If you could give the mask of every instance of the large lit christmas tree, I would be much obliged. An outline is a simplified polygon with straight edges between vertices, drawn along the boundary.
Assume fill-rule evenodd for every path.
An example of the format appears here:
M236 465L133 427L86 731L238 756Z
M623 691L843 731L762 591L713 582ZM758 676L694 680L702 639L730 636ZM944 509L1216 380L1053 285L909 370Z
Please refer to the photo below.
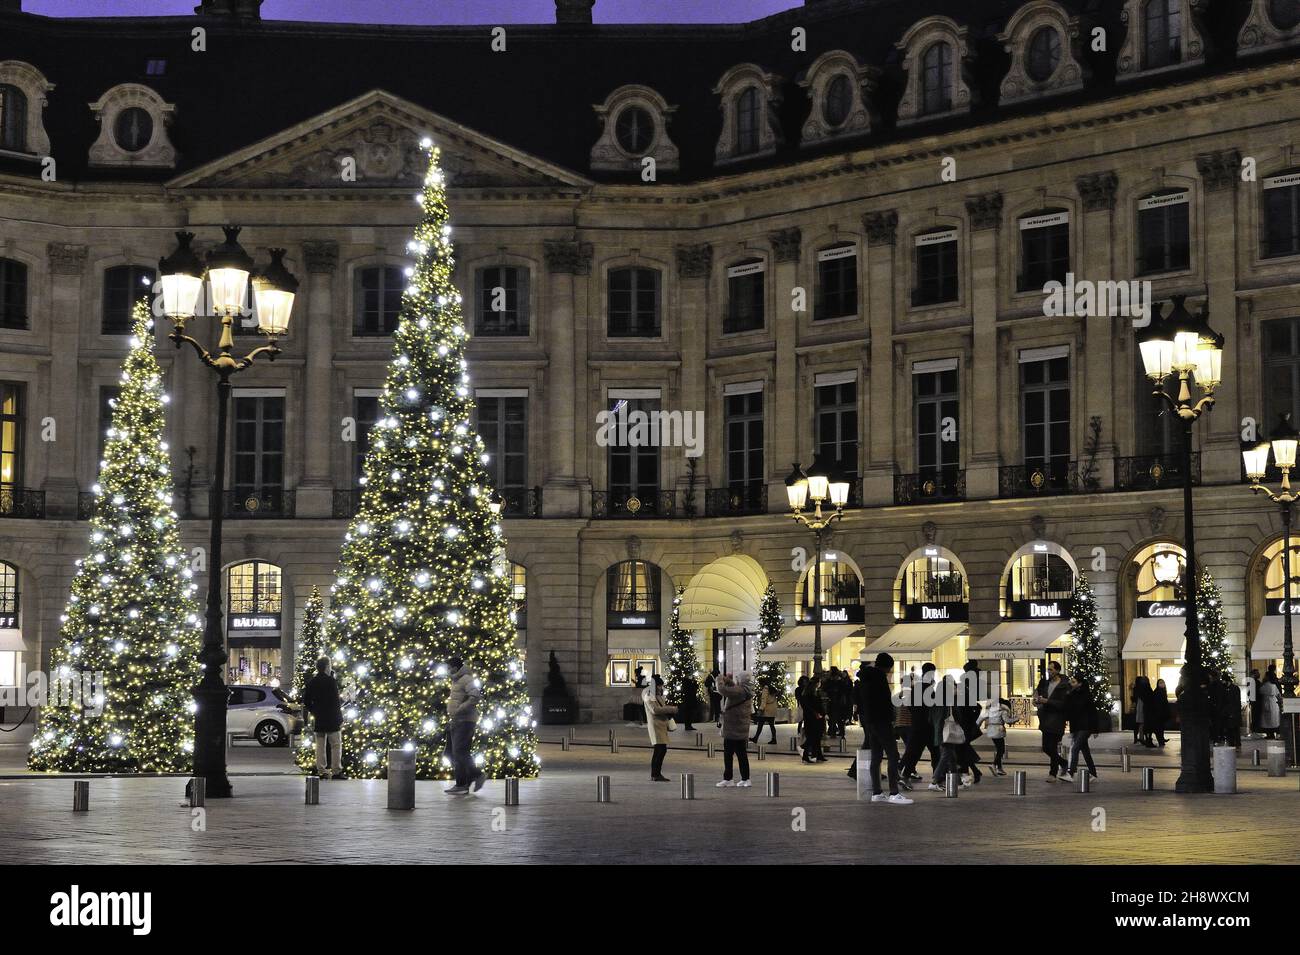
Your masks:
M701 672L697 653L690 632L680 627L680 609L683 599L684 588L679 588L674 596L670 620L670 634L667 654L668 662L665 684L667 702L673 705L680 705L683 701L683 681L689 676L696 680L697 707L707 701L699 684Z
M87 557L79 561L52 660L52 681L96 691L76 705L54 699L43 707L28 759L30 768L43 771L141 773L188 771L192 765L194 704L191 689L199 682L198 652L202 625L193 598L192 573L180 544L167 445L163 440L165 392L154 350L153 324L146 302L134 307L132 337L96 483Z
M760 652L781 638L784 626L779 601L775 587L769 583L761 602L758 647ZM779 660L760 660L755 669L755 679L757 683L767 682L779 695L778 706L787 707L791 704L786 662Z
M301 703L307 683L317 674L316 661L326 654L323 621L323 603L319 588L313 587L304 608L303 621L296 648L295 677L290 694L291 699ZM298 766L308 772L315 772L315 757L314 736L311 732L311 716L304 711L301 715L304 721L304 732L295 756Z
M408 248L414 259L394 336L394 352L367 454L359 509L346 534L330 614L330 637L340 685L356 688L344 709L344 771L351 777L379 777L385 772L386 750L414 750L419 778L448 778L446 702L450 686L448 660L460 656L483 686L472 753L489 777L535 776L539 763L523 665L515 649L514 606L506 563L493 560L505 545L487 474L485 444L472 426L473 400L464 352L468 338L452 276L453 256L444 181L436 150L425 140L431 161L419 201L423 215Z
M1068 634L1070 638L1070 673L1081 673L1095 707L1101 713L1111 714L1115 701L1110 686L1109 672L1100 633L1095 595L1086 576L1080 573L1077 578L1071 603L1072 626Z
M1228 645L1228 632L1223 610L1223 602L1221 593L1210 571L1202 571L1198 584L1196 602L1203 664L1207 672L1216 670L1227 685L1236 684L1236 679L1233 670L1234 661Z

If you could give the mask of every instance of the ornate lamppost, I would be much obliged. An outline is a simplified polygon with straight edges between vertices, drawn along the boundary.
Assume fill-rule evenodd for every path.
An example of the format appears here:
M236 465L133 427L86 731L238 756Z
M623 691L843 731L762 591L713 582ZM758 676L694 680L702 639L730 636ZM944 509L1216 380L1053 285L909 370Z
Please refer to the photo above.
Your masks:
M1201 642L1196 609L1196 563L1192 483L1193 424L1214 406L1214 392L1222 379L1223 336L1210 329L1206 309L1193 316L1184 306L1185 296L1174 295L1168 316L1161 316L1162 307L1153 304L1150 323L1137 338L1145 370L1153 383L1155 397L1182 423L1183 437L1182 460L1184 508L1185 589L1185 663L1182 670L1182 695L1180 701L1181 771L1175 787L1178 792L1209 792L1214 788L1210 767L1210 724L1209 703L1202 685L1203 670ZM1176 397L1165 390L1165 380L1175 375L1178 385ZM1201 396L1194 399L1193 388L1199 389Z
M254 261L238 243L239 227L225 226L225 242L206 253L206 265L190 247L193 233L177 232L178 245L171 255L159 261L163 311L174 327L169 337L179 349L184 342L192 346L202 363L217 374L217 439L210 500L210 543L208 559L208 591L203 645L199 657L204 672L193 694L196 700L194 774L205 778L207 795L218 799L232 795L225 762L225 738L228 698L223 669L227 660L222 629L222 535L228 419L232 376L248 368L261 354L273 361L280 351L276 340L287 331L298 283L283 264L284 249L270 248L271 264L255 274ZM244 310L251 275L258 330L269 340L242 357L233 356L233 322ZM221 331L215 355L184 331L187 322L195 317L206 283L213 312L220 318Z
M1292 594L1291 540L1292 508L1300 494L1292 490L1289 475L1295 464L1300 435L1290 421L1290 412L1284 414L1268 440L1262 441L1242 452L1252 493L1262 493L1280 507L1283 526L1283 569L1284 583L1282 603L1283 621L1283 696L1287 699L1295 698L1297 678L1293 642L1291 598ZM1296 759L1294 715L1284 712L1282 729L1289 764ZM1281 475L1280 490L1274 491L1261 482L1267 471L1270 449Z
M816 457L812 466L806 474L797 462L793 465L791 474L786 478L786 486L793 519L814 532L816 539L813 573L814 604L813 615L814 632L813 673L819 676L823 671L822 659L820 566L822 559L822 543L825 532L833 522L842 519L844 506L848 499L849 483L838 472L824 467ZM804 508L811 497L814 509L811 514L804 513ZM823 514L823 502L833 506L834 510Z

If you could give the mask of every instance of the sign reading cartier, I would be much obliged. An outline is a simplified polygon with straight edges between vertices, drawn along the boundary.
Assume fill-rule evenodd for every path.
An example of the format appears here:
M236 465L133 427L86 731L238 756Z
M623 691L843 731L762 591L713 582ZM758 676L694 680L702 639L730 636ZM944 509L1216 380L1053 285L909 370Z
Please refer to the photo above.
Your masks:
M1183 602L1160 601L1137 601L1135 605L1135 617L1143 618L1186 617L1186 606Z

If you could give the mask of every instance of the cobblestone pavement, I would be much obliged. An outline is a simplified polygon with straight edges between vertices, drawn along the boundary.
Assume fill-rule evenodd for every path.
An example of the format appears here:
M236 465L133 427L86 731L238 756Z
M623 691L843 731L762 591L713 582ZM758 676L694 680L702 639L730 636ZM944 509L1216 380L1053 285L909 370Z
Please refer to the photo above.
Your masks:
M363 863L592 863L733 861L739 856L776 862L927 862L1107 864L1291 861L1300 847L1300 786L1295 775L1273 779L1243 762L1237 796L1182 796L1172 793L1177 762L1161 758L1154 792L1141 792L1139 775L1104 766L1091 794L1045 782L1041 765L1029 766L1027 797L1012 797L1010 778L989 778L953 799L920 790L909 807L856 801L854 783L844 777L845 759L809 767L786 755L751 760L753 789L716 789L723 761L700 752L670 751L665 769L672 783L648 781L648 751L631 746L635 735L619 733L628 742L614 755L605 747L543 744L544 776L520 782L520 806L504 807L502 782L491 782L475 797L446 797L442 783L418 783L415 811L388 811L383 781L323 782L319 806L304 806L302 779L289 775L285 751L237 746L230 759L233 776L236 799L209 801L201 831L182 799L183 779L92 779L89 813L72 813L72 780L12 775L0 779L0 860L13 863ZM596 802L596 775L611 775L612 803ZM696 799L683 801L677 773L694 772ZM781 796L765 796L764 775L780 772Z

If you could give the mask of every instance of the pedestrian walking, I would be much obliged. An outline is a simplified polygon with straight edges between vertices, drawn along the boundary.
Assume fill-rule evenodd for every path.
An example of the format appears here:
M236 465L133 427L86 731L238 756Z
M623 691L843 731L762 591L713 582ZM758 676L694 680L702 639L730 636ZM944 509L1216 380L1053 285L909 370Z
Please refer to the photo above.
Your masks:
M708 694L710 705L709 721L714 722L716 726L721 727L721 696L718 691L717 684L720 673L719 668L715 666L705 678L705 687Z
M1058 750L1065 731L1067 721L1065 703L1069 690L1068 682L1062 676L1060 663L1053 659L1048 665L1048 672L1036 687L1034 698L1038 716L1042 750L1049 758L1049 775L1047 782L1058 782L1058 772L1065 772L1067 765Z
M821 675L811 675L805 685L802 696L802 703L804 714L804 733L805 739L802 759L804 763L823 763L828 761L822 751L822 739L826 731L826 700L820 689Z
M1089 739L1097 730L1097 711L1081 673L1075 673L1070 676L1070 688L1066 696L1065 711L1072 742L1068 769L1060 777L1071 782L1077 769L1080 755L1084 757L1089 775L1094 778L1098 776L1089 746Z
M454 770L454 785L444 790L447 794L458 795L469 793L471 784L475 792L481 790L486 781L485 773L475 765L471 753L473 736L477 723L477 705L482 696L481 686L472 670L457 656L448 661L451 683L447 705L449 757Z
M800 676L798 680L793 694L796 706L796 735L802 737L804 733L804 716L802 704L802 696L808 682L808 676Z
M738 679L731 674L723 674L717 682L717 687L722 698L721 703L722 731L724 751L724 778L716 785L720 788L740 787L748 789L751 785L749 777L750 772L747 754L748 734L753 708L753 696L747 674L741 673ZM733 780L733 756L738 766L741 779L737 782Z
M1260 672L1257 668L1251 670L1249 680L1247 684L1248 690L1249 720L1248 736L1255 739L1260 733L1260 706L1261 702L1260 695L1261 682Z
M1003 776L1008 775L1003 767L1005 752L1007 727L1018 722L1012 711L1008 699L1000 698L983 701L978 724L994 745L995 754L991 771L994 775Z
M341 748L342 711L339 687L331 671L329 657L322 656L316 662L316 673L305 686L302 701L304 710L311 715L315 740L315 774L325 780L343 778Z
M1170 717L1171 710L1166 682L1162 679L1158 679L1156 686L1149 691L1147 699L1147 720L1146 729L1148 745L1162 747L1166 745L1165 730ZM1151 743L1152 733L1156 740L1156 744Z
M1134 744L1150 747L1155 746L1151 741L1151 712L1152 688L1148 677L1140 675L1135 678L1130 690L1132 708Z
M918 781L925 778L916 772L917 765L923 752L929 751L932 774L939 763L939 749L933 738L933 728L930 710L932 706L926 698L933 695L936 667L932 662L924 662L920 676L905 689L906 706L911 715L911 725L900 768L901 777L910 781Z
M951 773L960 773L961 766L958 754L959 747L966 742L964 733L957 719L953 702L957 699L957 685L951 676L944 676L934 705L928 708L933 742L941 753L928 787L929 791L944 792L946 776ZM969 788L970 783L963 778L960 783L960 788Z
M685 731L695 731L694 722L699 706L699 684L693 675L688 675L683 678L681 685L681 701L679 705L677 719L683 724Z
M668 704L664 697L664 682L657 672L642 694L647 730L652 746L651 773L651 781L671 781L661 773L663 764L666 755L669 733L672 727L672 718L677 712L677 707Z
M981 761L973 746L974 741L983 735L978 725L981 708L979 701L979 673L977 661L971 660L964 665L963 679L960 688L960 699L955 709L955 714L965 735L965 742L959 745L957 754L964 774L972 784L978 784L983 778L977 764Z
M777 744L777 735L775 729L775 720L779 706L779 695L768 679L760 683L755 705L755 729L752 741L757 744L765 724L770 730L770 744Z
M1272 740L1277 738L1277 733L1281 724L1281 691L1274 668L1270 667L1268 674L1262 682L1259 693L1260 699L1260 727L1267 739Z
M882 652L876 656L874 665L859 670L859 683L866 686L860 692L860 717L865 733L865 740L871 751L870 768L872 791L872 802L886 802L897 805L910 805L913 801L899 792L900 786L911 788L900 776L900 769L894 729L895 709L890 690L890 678L895 664L891 654ZM882 790L880 773L882 758L887 759L889 794L885 795Z

